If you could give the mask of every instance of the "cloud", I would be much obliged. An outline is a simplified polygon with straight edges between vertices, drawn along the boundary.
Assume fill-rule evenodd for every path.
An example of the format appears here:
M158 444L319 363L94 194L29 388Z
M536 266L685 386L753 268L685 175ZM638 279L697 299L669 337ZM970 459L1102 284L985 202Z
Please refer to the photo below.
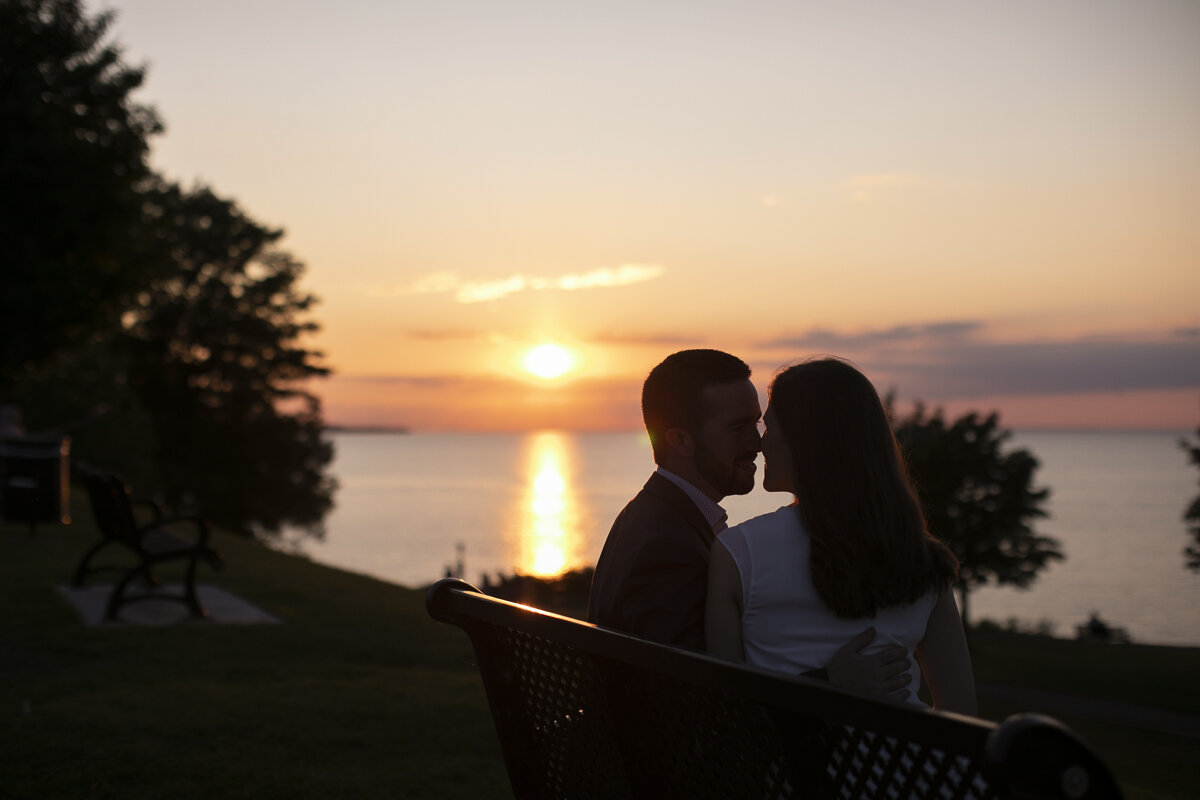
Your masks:
M982 336L986 328L980 321L934 322L844 333L821 328L756 343L755 349L777 355L783 349L796 356L823 352L850 358L881 387L895 387L908 396L929 398L965 398L1005 395L1044 395L1200 388L1200 338L1190 328L1143 336L1097 336L1063 340L999 341Z
M668 333L636 333L628 334L609 332L601 332L591 338L594 343L624 346L664 346L675 347L679 349L701 347L706 346L704 338L691 335Z
M417 376L353 374L343 375L339 374L331 378L329 382L347 386L362 385L400 389L447 389L462 384L466 379L459 376ZM478 381L495 380L487 378L473 379Z
M466 304L496 301L506 296L524 291L540 291L549 290L570 291L627 286L654 280L666 272L662 266L629 263L615 268L602 268L582 273L569 273L551 277L517 274L502 278L482 281L468 281L451 272L432 273L407 284L369 289L371 296L389 297L453 293L457 302Z
M494 336L481 331L461 329L436 330L432 329L417 329L407 331L406 336L411 340L436 342L440 341L492 341Z
M411 283L399 286L375 287L367 292L372 296L383 297L437 294L455 290L461 283L457 275L451 272L435 272L419 278Z
M965 397L1003 394L1024 395L1200 388L1200 341L1193 339L1156 341L1110 340L1085 340L1037 342L963 342L921 353L919 358L881 358L874 366L899 378L902 385L911 382L936 396Z
M492 281L463 283L456 289L456 300L461 303L471 303L488 302L496 300L507 295L522 291L529 286L529 280L522 275L514 275L507 278Z
M815 328L803 333L759 342L757 346L764 349L778 349L789 348L843 350L902 343L929 342L940 340L961 339L983 328L980 321L943 321L916 325L901 325L883 329L869 330L846 334L823 328Z
M615 269L600 269L581 274L569 274L558 278L556 288L567 290L591 288L603 288L632 285L653 280L661 276L665 271L663 267L656 265L625 264Z

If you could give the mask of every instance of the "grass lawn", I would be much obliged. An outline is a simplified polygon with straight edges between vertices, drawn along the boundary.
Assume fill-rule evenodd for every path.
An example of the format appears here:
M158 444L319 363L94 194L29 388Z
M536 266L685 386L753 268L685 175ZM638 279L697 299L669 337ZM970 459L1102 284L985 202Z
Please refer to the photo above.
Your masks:
M215 535L227 565L218 574L201 567L201 582L226 588L285 621L264 626L84 627L57 591L95 535L85 507L70 526L42 526L33 538L20 526L0 526L0 798L396 798L511 797L500 754L466 637L458 629L437 625L424 615L423 593L318 565L227 535ZM998 632L974 637L975 665L981 681L1200 714L1200 649L1093 645ZM1084 715L1054 714L1076 730L1107 759L1131 798L1198 797L1200 792L1195 738L1149 731ZM1017 711L1046 710L1017 701L984 703L983 714L997 720Z
M84 514L68 527L43 526L32 540L22 527L0 527L0 798L381 798L512 797L483 693L465 635L426 618L422 593L321 566L228 535L215 537L227 564L220 574L201 568L201 582L229 589L285 621L267 626L84 627L54 587L68 582L74 565L95 535Z
M981 716L999 721L1014 713L1030 711L1049 714L1070 727L1106 760L1130 800L1200 797L1200 763L1196 758L1200 737L1168 733L1137 719L1114 722L1101 707L1112 703L1191 714L1200 719L1200 689L1196 688L1200 669L1200 648L1185 648L1085 643L1030 635L997 632L972 635L973 664L979 683L1059 693L1080 708L1068 710L1056 703L990 700L981 692Z

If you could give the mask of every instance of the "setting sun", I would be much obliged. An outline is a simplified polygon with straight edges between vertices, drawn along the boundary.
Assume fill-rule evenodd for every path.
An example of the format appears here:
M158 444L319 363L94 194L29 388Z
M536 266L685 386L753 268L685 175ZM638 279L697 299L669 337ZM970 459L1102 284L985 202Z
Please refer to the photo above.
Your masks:
M561 345L550 343L543 343L532 348L525 354L522 362L525 369L530 373L539 377L548 379L560 377L570 370L574 365L575 360L571 352Z

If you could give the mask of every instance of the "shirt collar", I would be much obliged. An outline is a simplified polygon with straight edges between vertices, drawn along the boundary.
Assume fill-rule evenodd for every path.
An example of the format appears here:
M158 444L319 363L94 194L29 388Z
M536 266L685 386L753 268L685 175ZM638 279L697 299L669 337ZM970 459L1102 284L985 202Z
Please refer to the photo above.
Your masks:
M706 494L685 479L659 466L657 472L676 485L693 501L712 529L714 533L719 533L727 527L727 512Z

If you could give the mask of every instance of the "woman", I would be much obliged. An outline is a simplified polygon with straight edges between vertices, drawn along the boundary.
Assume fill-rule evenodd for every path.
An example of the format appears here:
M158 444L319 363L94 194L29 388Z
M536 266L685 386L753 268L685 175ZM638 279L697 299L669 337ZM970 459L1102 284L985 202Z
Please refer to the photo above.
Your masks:
M835 650L865 628L874 627L875 638L866 653L896 643L914 653L936 709L976 714L974 682L964 632L951 589L958 565L948 547L929 535L879 395L864 375L844 361L827 357L798 364L778 372L771 385L762 444L765 490L793 493L794 503L721 532L710 554L705 636L712 654L792 674L825 667ZM906 697L916 703L919 683L915 665Z

